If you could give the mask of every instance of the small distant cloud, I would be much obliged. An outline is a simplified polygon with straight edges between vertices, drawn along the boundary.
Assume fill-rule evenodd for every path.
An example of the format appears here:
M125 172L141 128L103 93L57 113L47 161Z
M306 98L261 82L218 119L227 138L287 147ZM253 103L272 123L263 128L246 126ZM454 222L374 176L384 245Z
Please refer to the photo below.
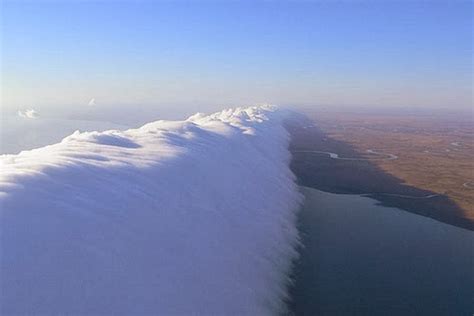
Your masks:
M28 110L19 110L18 113L19 116L24 118L33 119L37 118L39 116L37 112L35 110L31 109L26 109Z
M93 98L89 101L88 105L91 106L95 106L96 105L95 98Z

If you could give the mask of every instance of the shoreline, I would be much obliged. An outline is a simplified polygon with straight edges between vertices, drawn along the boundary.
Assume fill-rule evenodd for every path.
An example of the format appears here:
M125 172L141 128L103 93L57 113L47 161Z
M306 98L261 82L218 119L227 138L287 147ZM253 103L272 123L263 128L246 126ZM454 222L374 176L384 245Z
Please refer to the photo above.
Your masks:
M471 265L474 259L470 249L474 236L470 231L396 208L383 206L373 198L357 195L330 193L307 187L299 187L305 196L305 202L298 215L298 228L301 234L300 259L295 262L291 276L294 282L289 291L288 309L294 315L382 314L389 315L443 315L468 313L474 308L470 295L473 290Z
M377 166L371 159L367 159L366 154L358 152L351 145L331 138L317 127L307 116L297 114L295 118L286 120L286 127L291 136L290 151L292 155L291 168L297 178L298 185L312 188L326 192L338 194L351 194L367 196L377 200L382 206L395 207L405 211L428 217L444 223L469 230L474 232L474 222L464 216L464 211L453 201L445 195L407 185L401 180L387 173ZM303 154L302 152L310 152L317 151L325 154ZM337 153L338 159L328 153ZM349 157L352 159L340 159L340 157Z

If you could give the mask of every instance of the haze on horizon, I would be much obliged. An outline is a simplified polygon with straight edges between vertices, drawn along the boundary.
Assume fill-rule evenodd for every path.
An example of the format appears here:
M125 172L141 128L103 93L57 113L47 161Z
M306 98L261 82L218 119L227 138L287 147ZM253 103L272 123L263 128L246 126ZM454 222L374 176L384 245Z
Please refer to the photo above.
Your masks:
M345 1L275 2L223 2L81 1L4 1L2 5L2 98L2 108L14 111L23 107L55 106L64 108L87 107L91 100L98 105L134 104L149 105L235 105L261 103L308 105L314 104L343 105L442 107L470 108L472 104L472 3L468 1L407 1L379 2L371 1L349 2Z

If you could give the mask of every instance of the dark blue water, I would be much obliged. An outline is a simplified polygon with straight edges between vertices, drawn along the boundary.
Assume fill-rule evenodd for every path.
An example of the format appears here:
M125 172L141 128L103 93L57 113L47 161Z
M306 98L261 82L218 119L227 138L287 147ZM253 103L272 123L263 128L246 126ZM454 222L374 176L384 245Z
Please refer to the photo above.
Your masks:
M300 230L302 234L304 247L301 251L301 258L295 268L295 285L292 289L290 308L296 315L471 315L474 311L474 232L456 227L398 209L380 206L372 199L355 195L342 195L327 193L308 188L302 188L307 200L300 214Z

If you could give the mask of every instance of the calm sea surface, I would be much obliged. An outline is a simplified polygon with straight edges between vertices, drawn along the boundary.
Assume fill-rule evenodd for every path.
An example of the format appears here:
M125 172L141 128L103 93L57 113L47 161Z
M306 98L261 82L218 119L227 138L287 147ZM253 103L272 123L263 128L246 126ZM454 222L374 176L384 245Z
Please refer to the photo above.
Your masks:
M304 247L301 251L301 258L294 270L296 283L292 290L290 308L296 315L471 315L474 311L474 232L449 225L395 208L382 207L372 199L355 195L342 195L327 193L308 188L301 188L306 197L305 204L300 214L300 230L302 234Z

